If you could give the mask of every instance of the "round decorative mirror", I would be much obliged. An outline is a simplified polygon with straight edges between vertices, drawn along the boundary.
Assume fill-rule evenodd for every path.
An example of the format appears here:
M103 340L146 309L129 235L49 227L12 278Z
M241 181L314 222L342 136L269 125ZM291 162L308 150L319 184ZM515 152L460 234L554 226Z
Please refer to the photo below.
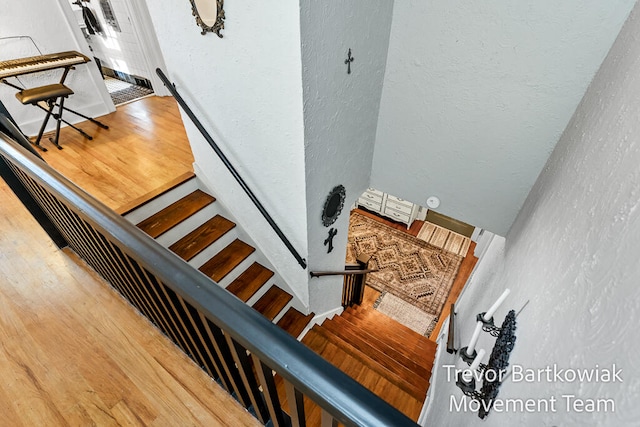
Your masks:
M343 209L346 192L345 191L345 186L339 185L332 189L327 198L325 202L322 214L322 221L323 225L327 227L333 224L337 219Z
M204 35L208 32L213 32L221 38L224 36L219 33L224 27L225 14L223 8L224 0L190 0L193 16L195 16L197 25L202 28L201 34Z

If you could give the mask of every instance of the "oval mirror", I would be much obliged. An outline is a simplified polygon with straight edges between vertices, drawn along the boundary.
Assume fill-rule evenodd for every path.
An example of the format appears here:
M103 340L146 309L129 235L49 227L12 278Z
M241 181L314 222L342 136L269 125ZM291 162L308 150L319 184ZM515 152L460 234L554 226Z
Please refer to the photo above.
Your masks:
M322 221L323 225L327 227L333 224L337 219L343 209L346 192L344 186L338 185L332 189L327 198L325 202L322 214Z
M195 16L197 25L202 28L201 34L204 35L208 32L213 32L221 38L224 36L219 33L224 27L224 22L225 16L223 8L223 0L190 0L193 16Z

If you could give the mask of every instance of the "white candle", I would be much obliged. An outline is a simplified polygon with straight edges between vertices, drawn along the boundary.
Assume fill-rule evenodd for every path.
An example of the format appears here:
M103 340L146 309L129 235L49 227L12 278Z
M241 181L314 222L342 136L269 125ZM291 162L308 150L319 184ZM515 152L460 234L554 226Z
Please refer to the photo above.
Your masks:
M469 369L472 373L477 370L485 354L485 350L483 349L479 349L476 357L473 361Z
M489 321L491 319L498 308L504 301L507 297L511 291L507 288L503 293L498 299L490 308L485 314L483 317L485 321Z
M480 334L482 330L483 323L479 321L478 321L476 325L476 327L469 343L467 347L466 352L467 356L472 356L476 345Z

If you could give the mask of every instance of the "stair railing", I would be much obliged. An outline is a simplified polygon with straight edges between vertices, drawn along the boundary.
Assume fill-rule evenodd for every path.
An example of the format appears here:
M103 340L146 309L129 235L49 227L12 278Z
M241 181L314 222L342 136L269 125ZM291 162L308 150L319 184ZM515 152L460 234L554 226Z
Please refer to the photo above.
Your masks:
M222 151L178 92L175 86L167 77L161 69L157 67L156 72L161 80L196 127L215 152L226 167L248 196L253 203L287 248L302 267L304 270L307 267L306 260L300 255L280 228L235 168Z
M185 353L262 422L278 426L306 426L304 398L310 399L321 408L322 425L372 426L387 425L417 427L413 421L342 372L253 309L215 283L113 211L83 191L5 134L0 131L0 172L4 178L11 172L39 206L64 239L61 243L70 247ZM289 416L281 408L283 393L289 404ZM283 380L285 393L278 388L273 371Z
M311 278L334 275L343 275L344 279L342 295L342 306L346 308L354 305L358 305L362 304L364 293L366 278L366 274L378 271L377 269L369 269L368 266L371 256L366 254L362 254L357 257L356 264L345 264L345 271L310 271Z

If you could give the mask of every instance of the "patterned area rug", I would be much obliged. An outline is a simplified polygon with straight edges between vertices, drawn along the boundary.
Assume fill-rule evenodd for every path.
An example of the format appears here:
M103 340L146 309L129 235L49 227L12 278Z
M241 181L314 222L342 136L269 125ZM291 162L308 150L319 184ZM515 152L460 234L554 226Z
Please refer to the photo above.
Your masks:
M366 284L381 292L389 292L425 312L438 317L447 298L463 257L432 245L359 214L353 212L350 217L347 258L347 263L354 263L357 256L362 253L371 255L370 268L378 269L378 272L368 274Z
M417 238L423 240L432 245L457 254L463 257L465 257L470 245L471 240L467 237L454 232L447 229L431 223L425 222L418 233Z
M116 106L153 94L153 90L142 86L139 86L107 76L104 81L112 100Z
M133 85L132 84L129 88L123 89L116 92L110 93L110 95L115 105L119 105L144 97L153 94L153 90L144 87Z
M383 292L373 306L376 310L395 320L403 325L424 336L429 337L437 324L439 317L432 314L427 313L412 305L400 298L388 292Z

